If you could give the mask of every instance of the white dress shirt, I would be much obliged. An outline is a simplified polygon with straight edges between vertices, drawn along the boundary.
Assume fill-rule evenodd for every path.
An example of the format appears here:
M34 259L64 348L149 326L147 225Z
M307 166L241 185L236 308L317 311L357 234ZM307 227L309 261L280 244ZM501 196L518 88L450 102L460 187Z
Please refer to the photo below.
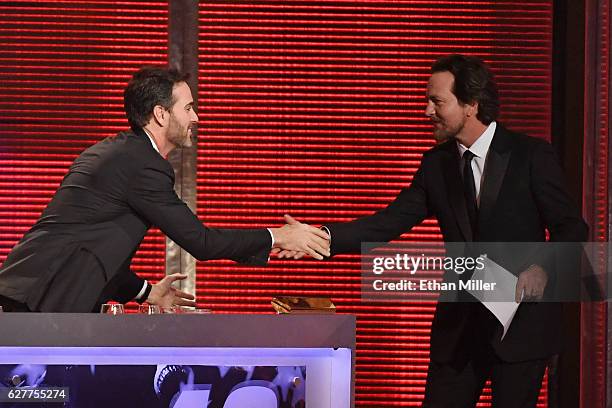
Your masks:
M471 162L475 185L477 201L478 206L480 203L480 193L485 167L486 158L496 129L496 122L492 121L483 133L476 140L469 149L462 144L458 142L457 143L462 160L461 169L463 168L463 156L466 150L470 150L475 156Z

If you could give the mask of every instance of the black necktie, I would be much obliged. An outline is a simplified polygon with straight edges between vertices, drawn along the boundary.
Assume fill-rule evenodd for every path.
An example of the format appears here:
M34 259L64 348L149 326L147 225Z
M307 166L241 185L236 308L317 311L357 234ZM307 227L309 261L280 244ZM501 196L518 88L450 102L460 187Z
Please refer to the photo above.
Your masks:
M478 211L476 197L476 193L474 177L471 164L472 160L475 156L470 150L466 150L463 155L463 184L467 210L474 237L477 235L477 213Z

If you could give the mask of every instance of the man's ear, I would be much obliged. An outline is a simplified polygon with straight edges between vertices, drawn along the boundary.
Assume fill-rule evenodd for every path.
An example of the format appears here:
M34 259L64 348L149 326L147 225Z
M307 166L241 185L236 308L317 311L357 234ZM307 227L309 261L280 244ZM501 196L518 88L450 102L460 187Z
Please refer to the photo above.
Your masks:
M153 118L157 123L160 127L164 127L166 125L167 119L169 116L169 114L165 108L160 105L156 105L153 109Z
M466 104L467 107L466 116L470 117L472 116L476 117L476 116L478 113L478 102L476 101L469 103Z

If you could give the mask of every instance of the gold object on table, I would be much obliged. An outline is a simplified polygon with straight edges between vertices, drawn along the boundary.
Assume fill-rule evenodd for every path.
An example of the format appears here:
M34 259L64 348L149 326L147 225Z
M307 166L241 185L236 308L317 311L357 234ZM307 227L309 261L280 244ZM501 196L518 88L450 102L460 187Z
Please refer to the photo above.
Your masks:
M327 298L301 297L275 297L271 302L273 307L277 313L282 314L290 313L295 314L307 314L311 313L315 314L320 313L335 313L336 308L331 299Z

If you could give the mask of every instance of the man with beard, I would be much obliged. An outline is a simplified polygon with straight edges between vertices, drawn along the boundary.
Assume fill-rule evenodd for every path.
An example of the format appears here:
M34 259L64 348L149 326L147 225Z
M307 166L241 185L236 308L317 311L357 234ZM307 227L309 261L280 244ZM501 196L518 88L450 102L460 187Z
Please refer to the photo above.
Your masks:
M404 189L391 204L377 213L350 222L326 225L331 237L331 254L360 252L362 242L386 242L398 237L429 216L436 216L445 242L464 242L466 247L473 248L484 243L517 243L527 247L532 243L545 241L548 230L551 241L584 242L587 238L587 227L564 187L562 171L550 144L542 140L512 132L496 122L499 110L497 88L492 74L483 62L473 56L451 55L435 61L428 84L426 115L433 122L435 139L440 143L425 154L410 186ZM491 379L494 407L535 407L548 358L559 352L561 341L561 303L538 302L555 279L554 259L544 250L513 271L518 277L515 299L536 302L522 302L506 335L502 341L502 327L482 304L477 302L438 302L432 325L430 362L423 407L475 407L487 378ZM279 257L299 257L304 254L280 250ZM504 244L498 244L502 257L509 257ZM458 279L453 270L445 273L445 279ZM465 293L458 293L459 300L467 300Z
M304 251L317 258L329 254L325 233L319 229L293 221L281 228L240 230L206 228L174 192L174 172L165 157L174 149L191 145L192 127L197 124L192 95L185 76L174 70L152 67L140 69L133 77L124 92L124 104L131 130L106 139L85 150L74 162L51 201L36 223L13 249L0 269L0 304L8 311L89 312L98 310L100 304L110 300L124 302L135 299L164 307L174 305L194 306L193 296L171 287L173 281L185 279L187 275L173 274L153 286L130 270L130 262L148 229L153 225L199 260L226 258L245 263L266 264L271 248Z

